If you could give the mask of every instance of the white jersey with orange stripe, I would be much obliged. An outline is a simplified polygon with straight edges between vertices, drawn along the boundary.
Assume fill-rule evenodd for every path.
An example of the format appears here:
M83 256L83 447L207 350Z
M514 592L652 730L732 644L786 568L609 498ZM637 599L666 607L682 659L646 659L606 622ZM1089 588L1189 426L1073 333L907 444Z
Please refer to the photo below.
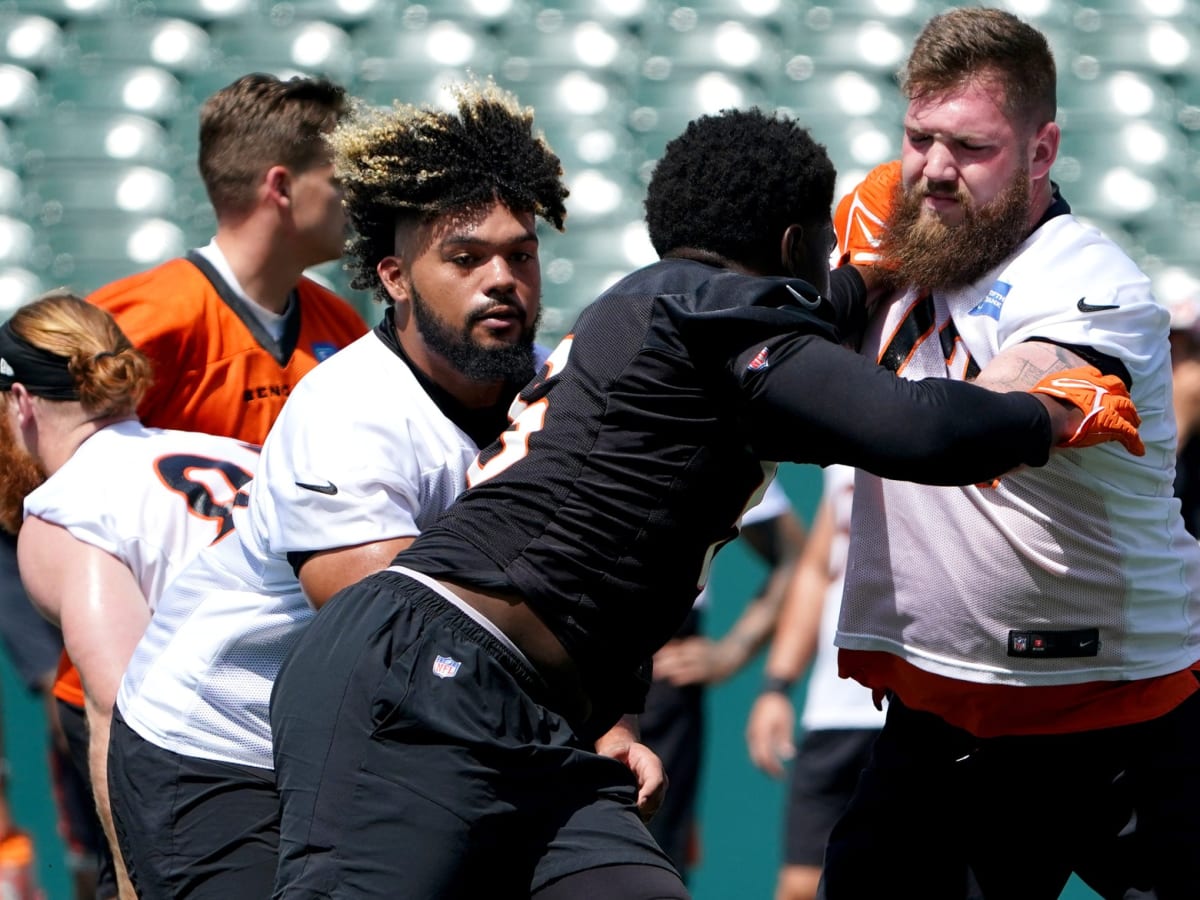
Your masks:
M851 556L837 642L843 648L889 652L931 673L974 682L1037 685L1146 678L1178 671L1200 658L1200 547L1187 536L1172 489L1175 446L1167 334L1168 314L1152 295L1149 279L1110 239L1065 213L1046 220L1005 263L966 289L923 297L911 292L882 311L869 326L863 352L889 364L905 378L970 377L1004 349L1033 339L1086 348L1122 363L1131 377L1131 394L1141 414L1146 456L1135 458L1116 443L1056 453L1047 466L1006 475L996 487L931 487L883 480L861 471L857 475Z
M201 550L230 533L234 506L245 504L245 491L258 464L258 448L234 439L193 432L148 428L133 419L102 428L82 443L68 461L25 499L24 512L65 529L76 539L111 554L129 569L152 611L168 585Z

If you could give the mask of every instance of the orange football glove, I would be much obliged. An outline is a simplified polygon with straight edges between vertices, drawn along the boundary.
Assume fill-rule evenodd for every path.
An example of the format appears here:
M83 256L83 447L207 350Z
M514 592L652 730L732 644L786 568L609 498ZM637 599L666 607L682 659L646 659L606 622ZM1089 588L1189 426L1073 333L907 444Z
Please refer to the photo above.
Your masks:
M879 263L878 242L894 204L901 182L901 165L898 160L882 164L874 168L856 188L840 200L835 210L834 221L839 267L848 263L859 265L873 265Z
M1046 375L1029 392L1049 395L1073 404L1083 412L1084 419L1072 436L1060 442L1058 446L1080 448L1114 440L1118 441L1134 456L1144 456L1145 448L1137 432L1141 419L1122 381L1116 376L1105 376L1094 366L1083 366Z

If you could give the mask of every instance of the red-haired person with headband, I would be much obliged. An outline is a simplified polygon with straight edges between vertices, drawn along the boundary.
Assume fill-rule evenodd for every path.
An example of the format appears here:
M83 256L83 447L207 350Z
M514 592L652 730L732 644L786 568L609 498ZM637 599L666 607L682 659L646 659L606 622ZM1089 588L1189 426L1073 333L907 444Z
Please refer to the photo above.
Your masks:
M256 467L258 448L229 438L144 427L135 411L151 380L151 366L106 312L67 292L52 292L19 309L0 329L0 386L5 414L0 419L0 525L19 534L18 550L21 578L40 612L62 628L66 650L82 676L87 722L87 745L77 739L71 751L79 765L90 769L97 807L111 844L115 845L108 808L105 765L110 716L120 678L166 584L202 548L229 533L231 512ZM121 896L134 896L122 875Z

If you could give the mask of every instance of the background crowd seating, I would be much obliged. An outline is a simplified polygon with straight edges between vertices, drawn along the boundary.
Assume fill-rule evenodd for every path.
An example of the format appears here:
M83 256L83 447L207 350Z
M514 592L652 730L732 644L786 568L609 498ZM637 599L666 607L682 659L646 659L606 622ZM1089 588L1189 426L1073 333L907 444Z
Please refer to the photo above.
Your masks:
M571 189L567 234L544 236L546 336L553 339L608 280L654 257L640 221L645 182L666 141L696 114L750 104L787 109L827 145L847 188L874 164L897 155L901 109L893 75L924 20L949 4L920 0L695 0L432 0L428 4L364 0L0 0L0 316L44 288L66 283L83 292L208 239L215 223L195 167L197 108L208 94L248 71L326 74L371 103L446 101L445 85L470 73L491 76L537 110L536 120L563 160ZM1077 212L1106 229L1144 264L1166 302L1197 293L1200 203L1200 12L1191 0L1011 0L1001 4L1043 28L1055 47L1060 69L1060 119L1066 130L1056 176ZM367 297L350 293L339 264L329 264L318 273L367 309Z

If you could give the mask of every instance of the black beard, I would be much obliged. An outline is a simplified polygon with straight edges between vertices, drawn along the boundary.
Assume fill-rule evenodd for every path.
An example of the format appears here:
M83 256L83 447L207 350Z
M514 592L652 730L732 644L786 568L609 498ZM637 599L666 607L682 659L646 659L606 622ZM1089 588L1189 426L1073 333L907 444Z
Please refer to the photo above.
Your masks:
M541 316L540 310L533 324L525 328L518 343L492 348L480 346L471 336L472 327L479 317L471 316L461 328L456 329L433 310L410 281L409 287L414 319L426 345L449 362L455 369L472 381L480 383L509 382L524 384L534 377L534 338Z
M1006 260L1027 235L1030 203L1028 174L1022 171L991 202L976 207L962 191L957 197L964 210L964 219L959 225L947 225L922 210L925 188L920 185L902 191L897 205L889 219L881 243L884 267L890 270L890 278L895 284L931 290L951 290L967 286Z
M17 535L22 523L24 498L44 482L47 476L39 463L18 445L9 420L2 406L6 398L0 402L0 528L12 535Z

